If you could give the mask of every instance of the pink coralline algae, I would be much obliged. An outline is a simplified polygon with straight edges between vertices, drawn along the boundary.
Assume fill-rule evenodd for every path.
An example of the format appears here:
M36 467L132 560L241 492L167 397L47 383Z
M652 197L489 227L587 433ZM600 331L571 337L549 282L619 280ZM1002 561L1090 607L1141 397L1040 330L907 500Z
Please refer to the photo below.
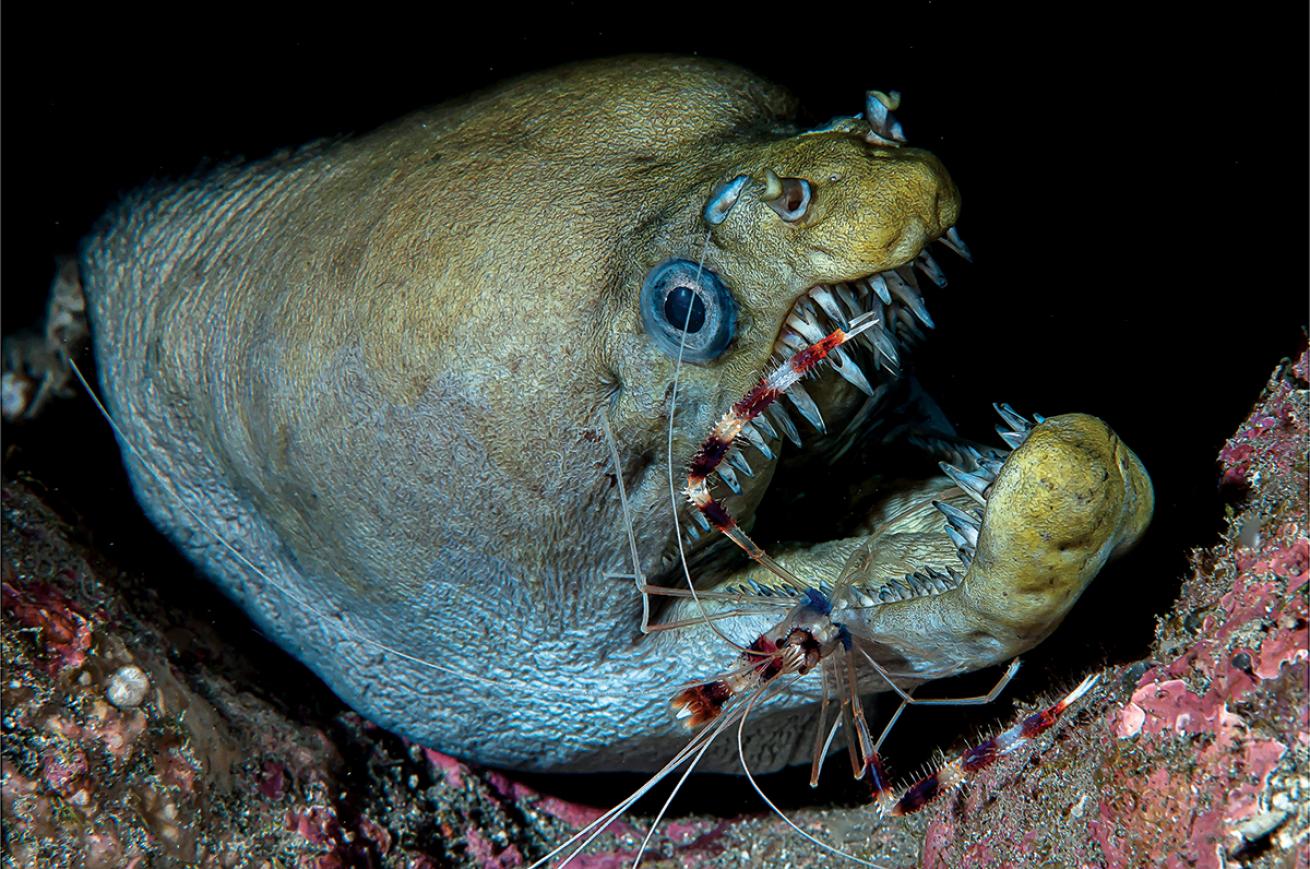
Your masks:
M57 590L43 583L20 585L12 584L7 577L0 587L0 600L7 617L12 618L25 627L38 629L46 654L43 664L51 674L67 669L81 666L92 643L92 625L83 612Z
M452 787L462 787L464 776L468 773L468 769L455 758L428 748L422 748L422 753L433 766L440 771L446 784Z
M1164 653L1140 676L1127 702L1112 707L1106 720L1120 743L1103 772L1107 788L1100 800L1097 839L1111 865L1132 865L1147 859L1165 866L1219 867L1271 848L1305 865L1306 759L1310 737L1306 696L1308 604L1304 590L1310 570L1310 542L1306 536L1306 395L1304 382L1295 376L1275 378L1262 401L1221 453L1222 481L1247 486L1247 499L1225 542L1200 558L1197 572L1184 586L1180 610L1203 614L1194 634L1164 622L1156 647ZM1304 372L1307 358L1304 353L1294 370Z
M1306 448L1304 436L1305 402L1303 387L1298 387L1294 381L1306 382L1307 355L1304 351L1294 364L1288 367L1287 375L1279 382L1271 384L1268 393L1235 434L1220 451L1221 480L1225 485L1248 486L1260 482L1254 478L1256 473L1282 473L1294 471L1298 458L1304 459Z

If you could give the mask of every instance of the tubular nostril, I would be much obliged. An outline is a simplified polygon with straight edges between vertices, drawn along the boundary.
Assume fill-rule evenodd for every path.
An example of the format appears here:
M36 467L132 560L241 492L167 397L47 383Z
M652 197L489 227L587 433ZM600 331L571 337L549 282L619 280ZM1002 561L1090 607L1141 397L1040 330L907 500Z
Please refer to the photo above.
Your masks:
M772 179L778 181L779 194L766 203L784 220L793 223L805 216L813 200L813 190L811 184L804 178L790 178Z

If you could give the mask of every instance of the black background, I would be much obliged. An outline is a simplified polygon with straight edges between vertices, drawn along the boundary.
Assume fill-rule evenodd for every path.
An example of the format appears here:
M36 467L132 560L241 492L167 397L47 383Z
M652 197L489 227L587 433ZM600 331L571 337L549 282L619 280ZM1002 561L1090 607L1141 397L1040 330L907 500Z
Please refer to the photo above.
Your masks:
M493 4L420 13L354 5L348 18L323 6L302 18L223 5L200 11L15 13L9 4L3 24L3 270L5 330L12 330L39 308L58 253L71 252L92 221L117 195L150 178L187 174L202 163L370 128L414 108L557 62L636 51L694 53L731 59L794 89L815 120L860 110L865 88L899 89L909 141L938 152L964 193L960 231L977 256L973 267L949 262L952 286L928 297L938 330L917 372L968 433L987 438L993 399L1049 414L1078 410L1103 415L1140 454L1158 486L1157 520L1140 552L1098 582L1051 654L1122 659L1145 652L1154 620L1173 600L1189 548L1211 542L1223 516L1214 454L1245 414L1279 358L1298 350L1307 316L1307 25L1305 8L1240 4L1157 7L1059 3L1001 12L977 4L795 4L771 13L760 7L715 10L640 3L593 7L570 3L524 11Z

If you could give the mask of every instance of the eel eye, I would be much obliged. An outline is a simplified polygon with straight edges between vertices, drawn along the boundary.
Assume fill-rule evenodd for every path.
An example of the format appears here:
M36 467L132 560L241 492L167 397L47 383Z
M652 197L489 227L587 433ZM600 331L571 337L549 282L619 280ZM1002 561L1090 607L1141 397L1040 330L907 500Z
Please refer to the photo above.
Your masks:
M678 358L680 346L684 361L703 364L713 361L724 353L734 337L737 313L735 301L730 291L714 272L682 259L668 259L652 268L642 287L640 302L643 325L662 352L674 358Z
M784 221L795 222L805 216L813 199L812 185L805 179L788 177L777 179L782 190L777 196L766 202Z

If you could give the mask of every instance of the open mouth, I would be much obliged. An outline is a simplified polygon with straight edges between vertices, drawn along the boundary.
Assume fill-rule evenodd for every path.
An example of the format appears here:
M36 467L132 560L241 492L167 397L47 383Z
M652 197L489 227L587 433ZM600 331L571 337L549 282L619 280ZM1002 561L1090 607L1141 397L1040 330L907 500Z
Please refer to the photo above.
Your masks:
M912 401L902 374L903 361L935 325L924 298L925 282L940 288L947 285L946 273L926 249L903 265L855 279L816 285L800 295L786 314L773 345L774 363L784 362L837 329L848 329L853 321L870 315L878 322L829 355L831 371L822 371L807 383L793 385L748 426L718 469L719 500L766 548L779 541L816 543L842 536L865 514L861 506L872 502L894 478L937 473L935 466L919 457L920 468L881 448ZM683 546L698 584L711 589L737 556L736 549L713 530L703 514L694 508L682 512ZM968 251L953 227L938 242L967 260Z

